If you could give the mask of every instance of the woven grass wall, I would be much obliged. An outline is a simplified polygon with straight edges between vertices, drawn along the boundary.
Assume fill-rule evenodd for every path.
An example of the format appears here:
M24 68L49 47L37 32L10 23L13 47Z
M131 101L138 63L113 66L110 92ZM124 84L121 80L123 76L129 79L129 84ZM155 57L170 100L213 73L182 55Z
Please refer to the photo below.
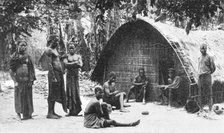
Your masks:
M213 102L216 103L220 103L224 101L224 90L223 92L224 88L224 82L222 81L215 80L212 87L213 91Z

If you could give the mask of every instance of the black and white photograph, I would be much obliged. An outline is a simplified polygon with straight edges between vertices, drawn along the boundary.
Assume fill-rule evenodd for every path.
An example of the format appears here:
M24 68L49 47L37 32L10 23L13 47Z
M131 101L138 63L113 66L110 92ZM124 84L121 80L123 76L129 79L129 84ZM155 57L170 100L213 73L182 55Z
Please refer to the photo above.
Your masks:
M128 133L211 133L224 131L224 0L0 0L0 133Z

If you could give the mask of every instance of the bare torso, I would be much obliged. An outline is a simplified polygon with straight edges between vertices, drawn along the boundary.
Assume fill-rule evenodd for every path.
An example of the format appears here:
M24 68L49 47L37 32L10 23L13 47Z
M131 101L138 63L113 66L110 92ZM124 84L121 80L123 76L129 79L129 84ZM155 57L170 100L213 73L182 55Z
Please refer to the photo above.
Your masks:
M77 64L79 60L79 56L77 54L73 54L75 55L68 54L68 62L77 62Z
M57 69L58 70L62 70L62 66L59 58L59 54L56 49L51 49L51 51L52 57L51 55L52 60L52 64L53 68Z
M98 106L96 105L100 105L99 101L95 100L97 99L92 99L87 105L84 112L86 114L97 113L96 107L97 109ZM98 110L99 110L99 109L98 108Z

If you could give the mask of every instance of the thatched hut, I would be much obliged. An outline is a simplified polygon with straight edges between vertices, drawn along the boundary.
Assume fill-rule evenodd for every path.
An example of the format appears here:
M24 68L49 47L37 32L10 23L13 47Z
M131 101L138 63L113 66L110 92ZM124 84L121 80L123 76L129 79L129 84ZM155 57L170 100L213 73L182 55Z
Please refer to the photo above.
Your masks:
M138 68L143 67L146 71L146 76L150 78L152 84L162 84L162 79L160 75L160 70L165 64L161 63L164 57L167 59L171 59L173 63L173 67L177 70L183 72L182 76L184 80L184 90L182 95L186 98L191 90L191 96L193 91L190 88L191 83L190 76L192 75L197 82L197 61L200 54L199 48L202 43L206 43L208 46L208 53L214 57L215 62L217 66L217 70L213 75L213 81L215 81L213 86L214 96L215 94L214 102L222 102L224 99L224 90L222 82L224 79L224 59L223 55L224 47L224 31L191 31L189 35L186 34L185 30L170 26L170 25L160 23L160 22L155 23L150 18L141 17L135 21L126 23L119 27L112 36L103 50L95 68L92 74L92 80L96 81L102 84L107 79L109 71L114 71L117 75L117 82L118 88L122 90L127 92L127 91L131 85L131 80L138 72ZM192 95L198 95L196 93Z

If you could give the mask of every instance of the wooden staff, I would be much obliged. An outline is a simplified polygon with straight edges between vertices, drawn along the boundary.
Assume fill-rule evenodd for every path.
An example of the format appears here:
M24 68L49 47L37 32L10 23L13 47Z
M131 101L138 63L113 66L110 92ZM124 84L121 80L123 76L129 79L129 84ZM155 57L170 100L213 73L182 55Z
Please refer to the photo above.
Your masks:
M1 81L0 84L0 92L2 92L1 85Z
M145 96L146 90L146 86L143 86L142 90L143 88L143 104L147 104L145 102Z

